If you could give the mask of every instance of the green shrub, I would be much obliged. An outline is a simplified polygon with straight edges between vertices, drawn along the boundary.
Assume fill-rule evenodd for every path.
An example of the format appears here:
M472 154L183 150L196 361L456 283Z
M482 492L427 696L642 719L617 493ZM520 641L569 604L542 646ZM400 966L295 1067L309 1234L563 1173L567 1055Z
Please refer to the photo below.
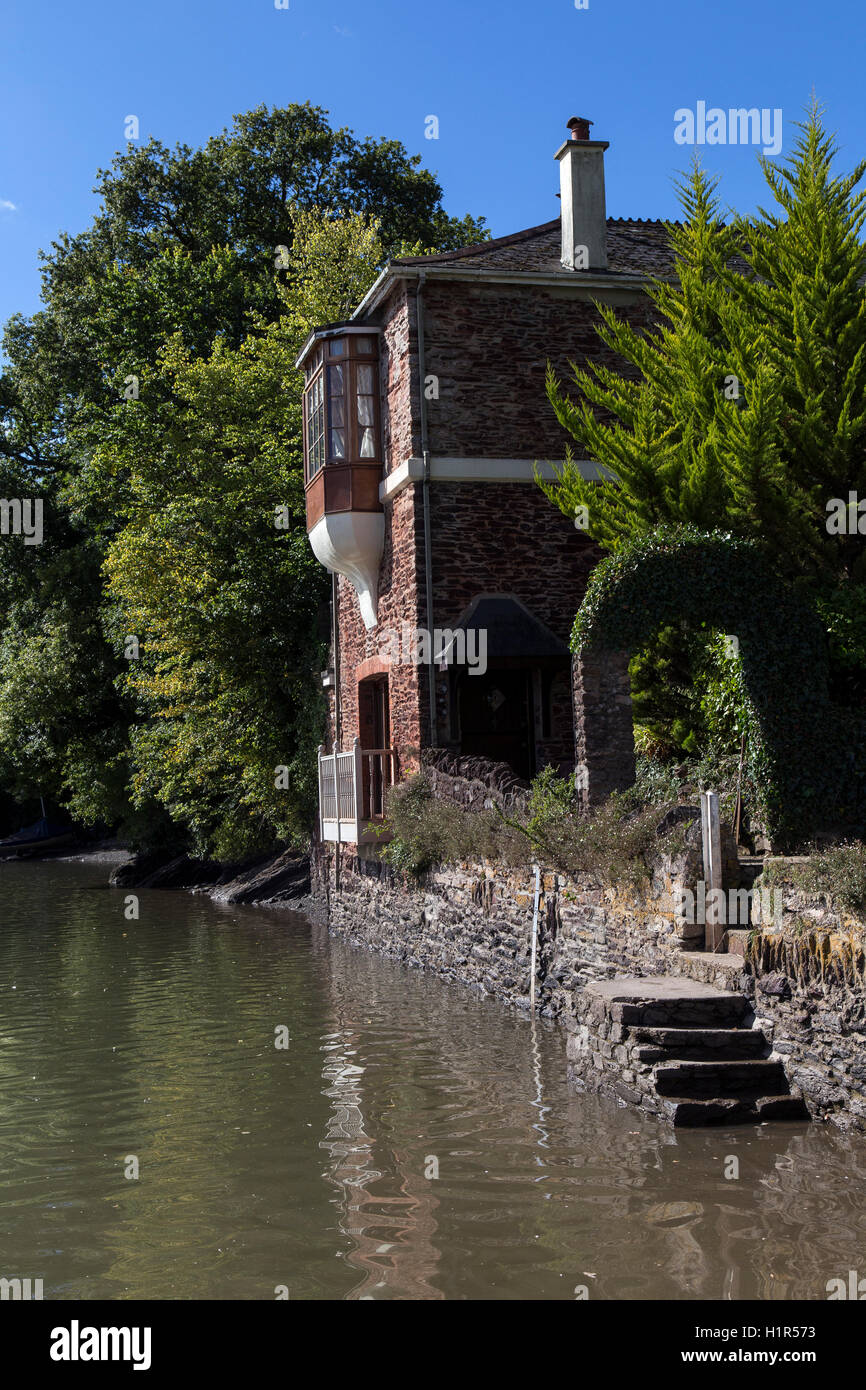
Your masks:
M437 799L422 773L392 788L388 798L385 828L393 837L381 857L396 870L417 878L434 865L482 858L513 867L528 866L535 861L568 874L589 873L602 884L636 886L650 875L650 860L671 842L658 840L657 825L673 799L640 806L629 796L614 796L590 815L578 814L571 779L558 777L550 767L537 776L531 786L526 815L506 817L500 810L468 811L448 801Z
M418 774L391 788L387 798L384 831L390 832L393 838L381 851L384 861L400 872L417 878L436 864L457 862L472 858L480 859L489 858L508 863L521 863L523 846L517 832L507 827L495 810L469 811L447 800L434 798L430 784L423 774Z
M615 795L588 815L551 816L535 827L536 846L555 867L565 872L591 874L604 885L638 887L651 874L650 861L663 847L657 835L658 824L667 807L654 806L635 808L621 796Z
M681 795L687 770L676 761L641 751L641 742L638 738L636 729L635 782L622 795L636 807L651 804L661 804L677 800Z
M812 854L806 863L794 864L779 860L768 862L763 872L763 882L769 885L790 881L796 888L810 895L824 895L858 916L866 916L866 845L858 841L838 845Z
M625 803L635 808L650 806L662 807L668 804L699 804L701 791L712 790L718 793L721 819L731 825L735 815L739 769L739 755L710 751L702 757L683 761L638 753L635 762L635 782L621 795ZM747 766L743 769L742 792L744 807L755 806L759 800Z
M739 654L731 650L724 634L714 631L707 641L704 650L704 661L698 675L698 687L701 692L700 705L705 731L705 750L711 756L722 756L739 747L740 736L754 730L755 724L754 714L744 680L743 667Z

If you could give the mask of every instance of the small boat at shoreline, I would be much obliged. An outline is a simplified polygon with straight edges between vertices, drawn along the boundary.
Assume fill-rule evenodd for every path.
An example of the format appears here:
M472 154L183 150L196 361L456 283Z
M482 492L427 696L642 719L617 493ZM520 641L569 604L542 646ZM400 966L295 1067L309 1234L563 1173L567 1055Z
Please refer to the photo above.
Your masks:
M11 854L33 854L52 850L72 842L76 836L70 828L51 821L45 815L31 825L20 830L0 841L0 855Z

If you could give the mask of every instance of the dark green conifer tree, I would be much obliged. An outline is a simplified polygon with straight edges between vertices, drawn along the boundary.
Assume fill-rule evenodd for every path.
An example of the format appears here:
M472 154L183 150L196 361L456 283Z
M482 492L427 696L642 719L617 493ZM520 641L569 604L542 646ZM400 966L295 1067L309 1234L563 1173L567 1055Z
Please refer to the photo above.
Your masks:
M583 478L571 455L553 482L538 481L546 493L567 515L585 507L589 534L609 551L661 524L689 523L759 540L781 575L806 591L824 619L830 639L836 697L854 703L866 694L866 538L849 510L845 530L833 531L833 499L866 498L866 252L861 240L866 194L858 191L866 161L844 175L834 173L836 148L814 103L785 162L761 161L774 205L724 224L714 181L697 163L678 188L684 219L670 228L675 274L648 289L658 317L654 330L640 331L603 305L600 336L623 360L622 372L594 363L575 365L567 386L548 373L548 396L560 422L610 476L600 483ZM638 705L657 738L685 747L705 746L719 732L728 742L733 732L708 729L698 681L706 678L706 656L693 645L694 688L681 680L678 694L660 690L646 653L636 663ZM672 636L662 639L669 663Z

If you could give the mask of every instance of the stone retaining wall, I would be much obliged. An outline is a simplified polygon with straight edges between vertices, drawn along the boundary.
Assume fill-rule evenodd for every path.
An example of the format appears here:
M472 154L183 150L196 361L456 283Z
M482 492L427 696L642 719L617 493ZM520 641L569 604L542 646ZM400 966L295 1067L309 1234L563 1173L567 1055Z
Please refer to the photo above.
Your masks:
M752 939L748 953L748 972L744 983L766 1035L773 1040L774 1052L783 1059L790 1082L800 1088L812 1115L833 1120L842 1128L866 1130L866 930L863 923L827 898L808 896L789 885L781 885L782 911L780 919Z
M427 749L421 754L422 769L435 797L451 801L467 810L481 810L495 802L501 809L510 813L526 811L530 794L528 783L518 777L507 764L478 757L461 757L443 749Z
M534 873L531 868L509 869L488 863L445 866L428 873L420 884L406 882L378 858L341 854L338 887L333 851L318 854L313 867L313 899L326 907L332 932L411 964L433 970L444 978L460 980L517 1006L529 1008ZM685 832L686 845L678 854L659 856L648 893L642 894L601 886L592 875L541 874L536 998L545 1017L573 1016L573 995L589 981L626 973L667 974L670 955L692 948L702 928L675 920L675 892L700 876L700 822Z
M537 973L537 1008L543 1016L558 1020L573 1033L580 1027L580 997L588 982L624 976L683 975L745 993L792 1086L801 1089L812 1117L830 1120L843 1129L866 1130L866 998L862 974L856 975L855 927L825 934L829 942L815 946L813 972L798 969L791 936L765 930L760 939L766 950L736 970L737 957L695 954L695 928L677 922L674 910L676 889L693 885L700 866L699 824L688 829L685 847L678 856L659 856L649 889L642 894L599 885L591 876L544 872L541 877ZM333 852L319 854L313 867L312 909L327 918L331 932L346 940L483 991L511 1005L529 1010L533 871L467 863L434 869L418 884L406 882L379 860L342 855L337 884ZM848 941L847 953L828 939L835 935Z

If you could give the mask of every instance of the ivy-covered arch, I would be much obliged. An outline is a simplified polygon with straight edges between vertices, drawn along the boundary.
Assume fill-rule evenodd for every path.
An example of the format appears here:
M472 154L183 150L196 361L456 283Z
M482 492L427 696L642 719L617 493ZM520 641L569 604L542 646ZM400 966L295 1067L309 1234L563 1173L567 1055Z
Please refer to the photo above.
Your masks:
M689 528L659 530L633 540L595 567L572 631L572 648L579 662L606 653L619 662L648 642L661 626L684 619L705 624L737 637L744 684L752 707L747 738L749 768L762 798L761 815L774 846L786 847L819 826L835 803L839 779L845 775L846 763L838 711L828 699L827 639L820 621L796 591L779 580L756 544L718 532L705 533Z

